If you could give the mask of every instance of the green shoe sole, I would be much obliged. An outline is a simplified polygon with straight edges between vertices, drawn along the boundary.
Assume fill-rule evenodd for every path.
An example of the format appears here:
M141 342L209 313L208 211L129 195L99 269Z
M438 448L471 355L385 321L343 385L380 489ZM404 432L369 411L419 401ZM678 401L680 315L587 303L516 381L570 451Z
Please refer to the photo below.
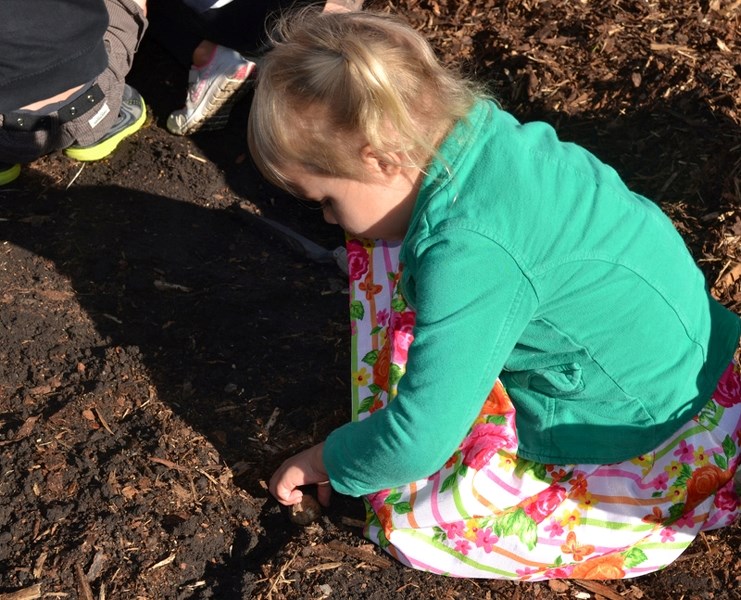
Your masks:
M145 122L147 114L144 102L142 100L142 113L140 117L130 125L113 136L98 143L93 145L84 147L78 146L71 146L62 152L68 157L79 161L88 162L100 160L108 156L114 151L121 141L139 130Z
M14 164L4 170L0 171L0 186L5 185L17 179L20 174L21 170L20 164Z

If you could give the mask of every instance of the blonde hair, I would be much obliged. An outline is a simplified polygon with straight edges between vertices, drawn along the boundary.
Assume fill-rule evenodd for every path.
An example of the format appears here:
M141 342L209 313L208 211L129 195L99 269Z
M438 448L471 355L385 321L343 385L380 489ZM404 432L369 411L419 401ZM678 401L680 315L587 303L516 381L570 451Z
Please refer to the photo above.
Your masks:
M283 169L297 165L311 173L361 180L363 173L360 149L368 143L376 154L394 164L424 169L442 138L455 122L467 114L481 92L477 85L443 66L424 37L398 18L374 12L322 12L309 8L281 17L272 34L272 46L260 65L256 89L249 119L248 140L250 151L257 166L266 178L280 187L293 191ZM403 159L391 160L390 153Z

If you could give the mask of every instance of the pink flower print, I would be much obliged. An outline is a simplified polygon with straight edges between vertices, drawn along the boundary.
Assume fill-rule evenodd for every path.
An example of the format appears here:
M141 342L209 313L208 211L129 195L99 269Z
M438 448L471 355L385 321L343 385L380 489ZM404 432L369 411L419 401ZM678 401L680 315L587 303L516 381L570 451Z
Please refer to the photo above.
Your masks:
M694 509L684 514L677 520L673 524L674 528L690 527L694 527L694 519L695 513Z
M386 489L369 495L366 497L374 510L377 511L383 506L386 500L390 494L390 490Z
M714 504L717 508L731 512L736 510L739 505L740 500L734 489L733 480L731 480L722 488L715 493Z
M692 463L694 459L694 446L690 444L687 444L686 440L682 440L677 448L673 454L679 458L682 462L688 463Z
M674 534L676 533L670 528L663 528L661 531L661 539L662 543L670 542L674 541L675 537Z
M464 539L460 539L456 541L454 550L464 555L468 555L470 548L470 543Z
M666 490L668 486L669 477L667 473L660 473L652 482L654 489L659 490Z
M382 326L386 326L388 322L389 318L389 310L384 308L377 313L376 320L378 325Z
M571 566L566 567L562 567L550 569L546 570L545 574L544 574L547 579L566 579L571 577L573 566L569 565Z
M511 432L505 427L491 423L482 423L474 426L471 432L463 441L460 448L463 455L463 464L479 470L485 466L494 455L501 449L513 450L516 444Z
M462 536L465 530L465 523L462 521L457 521L451 523L443 524L442 527L445 531L449 539Z
M741 374L735 372L732 365L726 369L719 382L713 395L713 397L717 403L724 407L729 408L736 404L741 403Z
M400 312L394 311L391 316L391 327L396 331L403 331L411 333L415 323L416 315L412 310L405 310Z
M546 517L550 516L563 501L566 497L566 489L559 485L555 484L550 486L521 505L525 513L537 523L541 523Z
M413 330L416 318L416 314L411 311L404 311L400 313L394 311L391 316L389 329L392 333L393 346L392 361L397 364L405 364L407 360L408 351L414 339Z
M363 278L369 267L369 257L367 249L357 240L351 239L346 242L349 277L351 281L357 281Z
M476 532L476 538L475 542L477 547L483 548L486 553L490 553L494 545L495 545L499 538L492 531L490 527L485 529L478 529Z
M555 519L551 519L550 523L544 527L545 531L549 532L549 537L551 538L558 537L562 536L564 532L564 528L562 526L560 522Z
M517 575L524 580L527 580L532 575L539 573L539 569L535 568L527 567L525 568L516 570Z

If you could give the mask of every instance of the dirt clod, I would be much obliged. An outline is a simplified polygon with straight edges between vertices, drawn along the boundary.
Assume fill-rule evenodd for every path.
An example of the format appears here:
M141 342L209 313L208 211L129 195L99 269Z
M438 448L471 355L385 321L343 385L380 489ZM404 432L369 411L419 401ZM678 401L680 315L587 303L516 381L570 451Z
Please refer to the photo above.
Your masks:
M321 507L315 498L308 494L304 494L300 502L289 507L290 520L297 525L306 526L317 520L321 515Z

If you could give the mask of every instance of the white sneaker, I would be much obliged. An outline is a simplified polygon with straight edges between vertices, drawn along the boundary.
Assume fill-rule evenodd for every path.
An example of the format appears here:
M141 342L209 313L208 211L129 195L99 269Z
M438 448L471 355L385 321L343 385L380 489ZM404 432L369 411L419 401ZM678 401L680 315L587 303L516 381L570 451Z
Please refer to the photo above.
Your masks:
M207 130L220 129L226 126L232 106L246 88L245 84L255 70L256 64L232 49L217 45L208 63L200 67L191 67L189 75L189 84L185 107L169 115L166 128L172 133L178 135L186 135L199 130Z

